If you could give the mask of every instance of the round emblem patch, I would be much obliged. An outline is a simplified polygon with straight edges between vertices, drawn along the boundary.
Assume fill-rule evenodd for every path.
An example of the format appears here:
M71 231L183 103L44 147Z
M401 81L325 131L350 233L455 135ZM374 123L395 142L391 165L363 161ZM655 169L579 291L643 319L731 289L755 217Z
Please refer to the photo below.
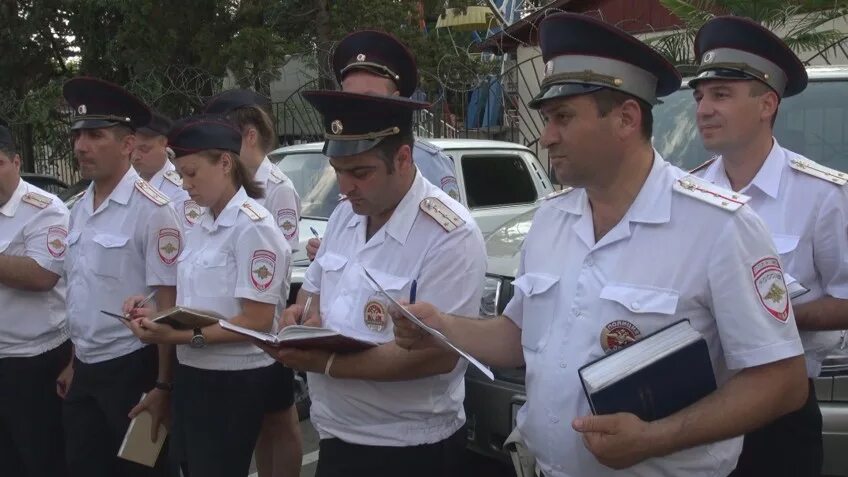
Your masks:
M786 323L789 316L789 309L790 301L788 295L783 273L778 260L773 257L767 257L757 262L752 268L753 280L761 302L768 312L776 319L782 323Z
M193 225L198 223L200 219L203 214L202 208L198 204L192 200L186 200L183 205L184 211L184 216L186 221L189 225Z
M338 135L342 133L343 131L343 125L341 121L339 120L333 120L331 124L331 130L333 134Z
M357 55L356 60L360 62L362 62L366 60L366 55L362 53L361 53Z
M169 228L164 228L159 230L158 245L159 257L163 263L170 265L174 263L179 255L181 243L180 233L177 229Z
M85 104L80 104L77 110L78 114L83 115L87 114L87 108Z
M600 337L600 343L605 352L609 352L617 350L633 343L638 340L641 333L637 327L628 321L622 320L618 320L609 323L602 329Z
M452 199L459 201L460 199L459 190L456 178L452 176L446 176L441 179L441 189L449 195Z
M296 212L292 209L280 209L277 213L277 225L283 232L286 239L290 240L296 236L298 228Z
M254 252L251 262L251 276L253 287L259 291L264 291L269 288L273 280L275 274L276 260L276 256L273 252L266 250L258 250Z
M52 226L48 228L47 241L47 247L50 254L56 258L60 258L65 255L66 247L66 238L68 234L67 230L63 227L59 226Z
M702 63L707 64L707 63L711 63L715 58L715 52L711 51L704 53L702 60Z
M371 299L366 304L364 310L364 321L367 327L372 331L377 332L381 332L386 328L388 321L388 316L387 309L384 303L377 299Z

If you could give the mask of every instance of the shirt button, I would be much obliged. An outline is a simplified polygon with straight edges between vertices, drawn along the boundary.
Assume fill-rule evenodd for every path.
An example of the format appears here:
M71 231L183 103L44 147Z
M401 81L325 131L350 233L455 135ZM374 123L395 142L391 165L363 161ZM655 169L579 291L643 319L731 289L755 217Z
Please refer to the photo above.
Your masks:
M567 367L567 363L563 362L559 364L561 368L565 368Z
M590 267L594 266L594 262L592 258L591 257L587 257L584 262L586 266Z
M638 301L634 301L631 306L633 310L639 310L641 307L640 303Z
M559 422L559 418L555 416L553 416L552 418L551 416L551 421L553 424L557 424Z
M574 314L575 318L580 319L584 318L583 317L582 313L578 312L580 311L575 311Z

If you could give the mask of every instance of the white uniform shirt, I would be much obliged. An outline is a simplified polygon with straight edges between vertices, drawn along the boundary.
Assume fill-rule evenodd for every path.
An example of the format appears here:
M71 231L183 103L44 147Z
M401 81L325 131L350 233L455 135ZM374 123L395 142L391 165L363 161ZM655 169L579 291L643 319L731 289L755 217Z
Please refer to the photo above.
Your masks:
M188 194L182 187L182 180L179 174L170 160L166 160L164 165L148 182L171 199L172 204L177 204L181 203L189 198Z
M417 299L435 304L442 311L475 316L479 309L486 263L482 235L467 210L417 173L412 186L395 210L388 222L366 242L367 217L354 214L349 201L342 202L332 214L318 256L308 269L303 285L305 291L319 294L323 325L354 337L380 343L393 341L392 323L386 312L386 303L364 276L363 267L389 292L397 298L408 299L412 280L417 279ZM311 418L321 438L335 437L349 443L383 446L410 446L440 441L454 434L465 421L463 405L466 362L462 358L452 372L408 381L380 382L350 379L333 379L322 374L308 373L311 402ZM419 208L422 202L427 197L437 198L465 223L449 232Z
M300 198L291 181L283 172L266 157L260 165L253 179L264 188L264 197L256 201L270 212L277 225L282 232L292 251L297 251L299 247L299 238L298 229L301 210Z
M42 268L62 277L66 247L69 213L61 199L20 179L17 187L8 201L0 207L0 255L31 258ZM35 356L55 348L68 339L65 304L65 282L61 278L54 288L45 292L35 292L19 290L0 284L0 358Z
M570 425L574 418L592 414L577 372L581 366L630 341L684 318L706 338L719 387L738 370L802 354L802 349L788 300L767 309L755 283L756 277L766 281L766 291L771 285L784 287L781 273L767 273L780 267L766 227L751 209L744 206L733 212L672 189L684 172L663 161L657 154L646 182L623 219L596 244L591 209L584 189L577 189L544 202L538 210L523 247L514 296L503 313L522 328L521 338L526 366L527 403L518 411L518 428L545 475L558 477L651 476L725 476L735 467L742 443L741 437L689 449L660 458L650 459L619 473L599 464Z
M785 271L810 291L796 298L793 303L802 304L828 295L842 299L848 299L848 188L794 169L790 165L790 160L813 161L783 148L775 140L772 148L763 165L749 185L738 191L751 197L748 203L767 225L771 233ZM818 377L822 361L839 341L840 331L801 331L800 335L804 346L808 377ZM707 180L724 188L731 188L720 156L708 167L696 174Z
M413 160L422 175L430 182L440 188L455 200L460 201L459 187L455 175L455 166L453 160L448 156L438 147L426 141L420 139L416 139L413 150Z
M177 305L214 311L228 318L241 314L241 299L273 304L279 302L291 256L290 248L279 232L270 213L247 195L241 187L215 220L207 209L200 222L187 236L186 246L178 261ZM274 360L250 342L210 344L201 349L195 349L187 345L177 345L177 357L181 364L203 369L232 370L259 368L273 364Z
M123 356L144 346L123 323L99 310L121 313L124 300L133 295L146 295L152 286L174 286L176 282L176 263L183 241L177 216L164 195L145 181L130 167L118 185L95 212L93 208L94 184L90 185L85 194L72 209L65 267L68 286L67 296L68 320L77 358L86 363L95 363Z

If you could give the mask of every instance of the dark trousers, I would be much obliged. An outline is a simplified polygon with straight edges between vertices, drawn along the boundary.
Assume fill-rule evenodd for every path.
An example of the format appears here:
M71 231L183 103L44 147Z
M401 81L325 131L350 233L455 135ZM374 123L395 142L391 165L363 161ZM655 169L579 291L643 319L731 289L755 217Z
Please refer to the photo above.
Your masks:
M156 468L151 468L116 457L130 421L128 413L139 401L143 393L148 392L153 388L157 374L157 346L148 346L130 354L100 363L86 364L76 359L74 363L74 376L63 406L66 441L66 454L70 472L72 477L133 477L166 475L166 452L161 452Z
M321 440L319 446L319 460L315 477L395 477L401 475L405 477L449 477L458 476L461 457L466 444L466 430L462 428L453 435L446 439L436 443L406 447L368 446L348 443L335 438Z
M775 477L817 477L821 475L823 455L822 432L822 416L816 399L813 381L809 379L809 398L802 408L784 416L760 429L744 436L743 450L736 468L731 474L732 477L764 476Z
M207 370L181 365L176 370L173 395L173 413L174 419L171 437L171 455L182 461L186 474L195 477L244 477L248 474L253 451L265 411L269 384L273 384L274 373L273 366L255 369L231 371Z
M64 438L62 428L62 402L56 391L56 379L71 357L71 345L68 341L54 349L34 357L0 359L0 474L19 477L62 477L67 475L64 451Z

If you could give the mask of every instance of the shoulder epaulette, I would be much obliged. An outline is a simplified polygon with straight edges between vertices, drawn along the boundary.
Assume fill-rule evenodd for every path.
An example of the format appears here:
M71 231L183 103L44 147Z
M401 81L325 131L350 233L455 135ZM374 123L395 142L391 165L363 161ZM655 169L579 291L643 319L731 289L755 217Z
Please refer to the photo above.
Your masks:
M848 174L842 172L819 164L811 160L799 157L794 157L789 162L790 167L795 170L841 186L845 185L848 181Z
M169 198L153 186L143 179L138 179L135 184L135 188L151 201L160 206L166 205L170 202Z
M461 218L451 209L440 200L434 197L427 197L420 202L420 209L426 214L435 220L446 232L450 232L464 225L465 221Z
M266 214L254 208L250 202L245 202L241 205L240 210L246 214L252 221L256 221L260 220L266 216Z
M557 191L551 192L541 199L543 200L549 200L566 194L570 192L575 189L572 187L565 187L564 189Z
M35 192L29 192L23 196L21 200L40 209L44 209L52 203L53 199L49 197L39 193Z
M277 184L281 183L285 181L285 177L283 174L276 166L272 166L270 170L269 180L273 183Z
M689 174L695 174L707 168L713 164L717 159L719 157L715 156L714 156L696 167L689 171Z
M675 181L673 187L675 191L729 211L736 211L744 205L750 200L749 196L742 194L723 188L692 175L688 175Z
M169 170L164 173L164 177L169 181L175 185L181 187L183 182L180 176L177 172L173 170Z
M423 150L431 154L436 154L442 150L430 142L420 139L416 139L415 145L419 147Z

